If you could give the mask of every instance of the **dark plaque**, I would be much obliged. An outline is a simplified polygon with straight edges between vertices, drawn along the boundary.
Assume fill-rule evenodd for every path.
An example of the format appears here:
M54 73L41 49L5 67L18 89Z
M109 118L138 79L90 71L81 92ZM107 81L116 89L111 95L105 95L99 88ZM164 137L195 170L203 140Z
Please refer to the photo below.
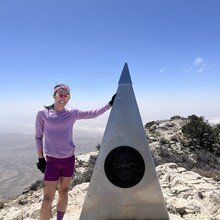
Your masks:
M145 171L145 164L143 158L139 152L135 149L131 147L127 146L119 146L111 151L107 156L105 162L104 167L106 175L110 182L115 185L122 188L129 188L134 186L140 182L144 175Z

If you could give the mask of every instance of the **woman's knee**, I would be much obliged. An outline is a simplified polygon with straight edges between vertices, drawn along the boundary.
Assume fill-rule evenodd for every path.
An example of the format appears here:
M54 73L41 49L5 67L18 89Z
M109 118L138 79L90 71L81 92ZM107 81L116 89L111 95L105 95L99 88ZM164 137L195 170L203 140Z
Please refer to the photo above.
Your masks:
M60 180L58 186L58 190L59 194L67 194L69 190L69 188L72 178L70 177L71 178L67 177L69 178L65 177L64 177L60 178Z
M59 187L58 189L58 193L61 195L67 195L69 190L69 187L65 186L67 187Z
M43 201L42 205L48 207L50 207L53 201L54 197L49 195L44 195L43 200Z

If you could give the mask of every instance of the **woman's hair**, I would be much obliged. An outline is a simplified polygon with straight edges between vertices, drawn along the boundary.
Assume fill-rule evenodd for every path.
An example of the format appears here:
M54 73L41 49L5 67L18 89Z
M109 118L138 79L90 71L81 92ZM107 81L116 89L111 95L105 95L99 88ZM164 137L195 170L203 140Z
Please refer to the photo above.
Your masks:
M64 89L70 93L70 89L69 86L68 86L64 84L59 84L55 86L54 89L54 94L55 96L56 92L60 90L60 89Z
M56 84L58 85L54 86L53 93L54 96L58 90L64 88L62 89L66 89L69 93L70 91L69 85L68 87L66 84ZM43 106L46 108L49 112L49 110L54 108L54 103L48 106Z
M54 108L54 103L48 106L43 106L48 110L49 112L49 110Z

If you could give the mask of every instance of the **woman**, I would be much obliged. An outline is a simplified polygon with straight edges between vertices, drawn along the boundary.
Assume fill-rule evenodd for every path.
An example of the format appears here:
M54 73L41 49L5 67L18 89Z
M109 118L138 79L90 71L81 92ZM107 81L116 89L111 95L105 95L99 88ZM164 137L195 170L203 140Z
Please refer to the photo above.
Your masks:
M40 211L40 220L46 220L50 219L51 213L51 205L53 201L57 187L58 185L58 196L59 194L57 205L57 220L62 220L66 210L68 202L68 190L74 171L74 164L75 158L74 153L75 147L72 138L73 125L76 120L94 118L106 112L113 105L115 94L110 102L100 109L88 111L82 111L66 106L70 98L70 88L64 84L61 84L54 87L54 92L53 97L56 102L52 105L44 108L37 113L35 126L36 130L35 138L39 161L37 164L39 170L44 173L44 186L43 193L44 195L42 205ZM45 161L44 153L46 157ZM44 144L43 141L43 136L44 138Z

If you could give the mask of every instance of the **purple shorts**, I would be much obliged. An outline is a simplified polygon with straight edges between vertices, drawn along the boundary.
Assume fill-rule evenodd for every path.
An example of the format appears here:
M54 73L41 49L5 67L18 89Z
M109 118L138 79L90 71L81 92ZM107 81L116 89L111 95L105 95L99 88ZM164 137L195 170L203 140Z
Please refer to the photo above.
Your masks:
M46 156L47 160L47 164L45 173L44 178L45 181L58 181L60 177L72 177L74 172L75 161L75 157L74 155L68 158L57 158Z

